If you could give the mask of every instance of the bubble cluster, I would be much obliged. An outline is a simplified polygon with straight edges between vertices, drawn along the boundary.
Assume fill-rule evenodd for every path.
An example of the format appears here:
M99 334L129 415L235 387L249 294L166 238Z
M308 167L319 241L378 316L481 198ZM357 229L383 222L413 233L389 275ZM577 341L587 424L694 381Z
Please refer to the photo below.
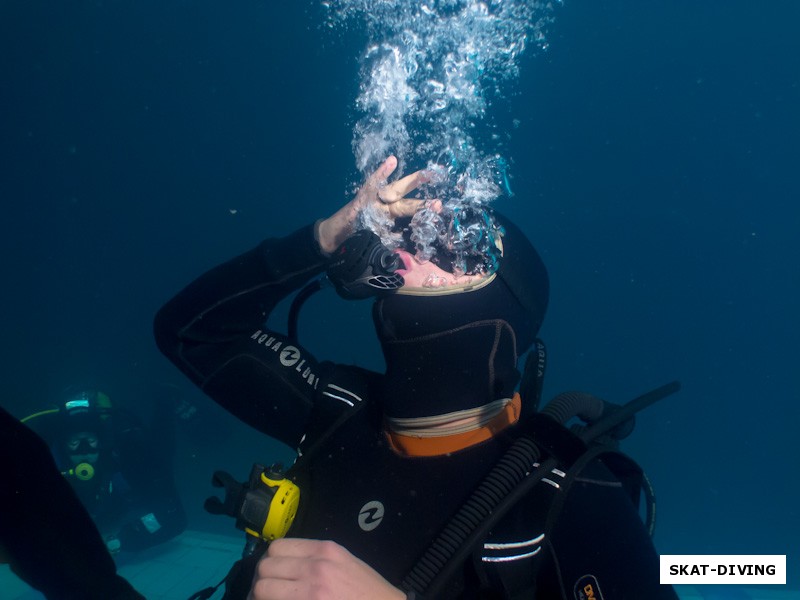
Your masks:
M443 269L456 275L480 275L494 272L498 265L500 250L497 244L497 238L503 233L484 207L472 205L460 199L455 199L443 205L441 211L434 211L427 207L417 212L411 220L410 229L410 238L416 249L415 255L419 261L432 261Z
M502 85L518 76L520 55L530 46L546 48L545 29L552 20L554 2L533 0L419 0L328 0L324 2L328 27L364 26L369 42L361 57L360 86L356 104L361 116L354 127L353 148L358 168L368 175L391 153L399 159L398 173L403 173L409 165L425 164L437 174L427 187L426 194L443 200L446 209L440 216L424 209L410 225L418 257L432 259L442 242L442 227L452 235L465 235L464 240L450 240L447 245L460 248L476 237L452 224L457 214L483 210L503 192L510 193L506 162L495 148L484 148L497 140L485 141L480 134L490 129L487 112L493 98L503 98ZM391 246L399 244L399 236L391 230L392 223L378 215L365 215L361 220ZM441 223L448 218L452 222L444 227Z

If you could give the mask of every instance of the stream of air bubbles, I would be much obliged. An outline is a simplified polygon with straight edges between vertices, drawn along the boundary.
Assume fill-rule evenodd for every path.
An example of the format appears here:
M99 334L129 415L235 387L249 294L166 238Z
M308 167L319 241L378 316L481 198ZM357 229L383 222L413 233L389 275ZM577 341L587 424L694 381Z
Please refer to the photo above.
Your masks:
M486 244L485 218L465 218L485 213L484 208L503 193L511 194L507 161L498 150L500 136L492 130L490 108L492 99L503 97L506 87L518 78L520 57L528 47L547 49L545 31L553 17L554 2L531 0L414 0L324 0L328 28L365 27L368 43L361 56L360 83L356 104L360 117L354 127L353 147L357 166L364 175L371 173L390 153L398 157L400 174L409 165L425 165L434 175L426 193L444 201L444 210L438 214L427 208L418 212L410 225L419 260L429 260L443 243L463 266L465 255L481 252ZM375 231L389 247L396 247L402 240L385 216L365 213L365 225Z

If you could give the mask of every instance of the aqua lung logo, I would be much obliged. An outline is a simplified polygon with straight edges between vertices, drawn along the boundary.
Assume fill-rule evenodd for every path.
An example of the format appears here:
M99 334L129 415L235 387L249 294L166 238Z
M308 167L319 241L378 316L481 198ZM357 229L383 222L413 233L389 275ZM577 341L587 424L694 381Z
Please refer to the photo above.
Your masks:
M316 389L319 379L306 364L306 360L302 358L299 349L292 345L284 345L283 341L268 333L258 330L250 336L256 343L279 353L279 361L285 367L292 368L311 386Z
M379 501L371 501L367 503L359 510L358 521L360 528L364 531L371 531L379 526L384 516L385 510L383 504Z
M285 346L280 353L280 362L285 366L290 367L296 365L300 359L300 355L299 351L296 347L292 346Z

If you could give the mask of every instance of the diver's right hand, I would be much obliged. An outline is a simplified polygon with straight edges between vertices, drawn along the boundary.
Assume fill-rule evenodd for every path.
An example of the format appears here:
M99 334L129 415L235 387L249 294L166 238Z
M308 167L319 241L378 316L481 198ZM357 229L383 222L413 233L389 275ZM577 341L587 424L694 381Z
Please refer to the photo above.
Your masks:
M339 544L329 541L289 538L282 538L271 543L265 556L258 564L248 600L405 600L406 594L388 583L384 578L368 565L354 556Z
M385 212L388 217L393 220L398 218L411 216L429 200L406 198L408 194L431 179L430 171L420 170L388 184L387 179L396 170L398 162L396 156L389 156L367 180L357 193L354 199L328 218L321 221L318 226L317 235L321 251L325 254L330 254L354 232L357 219L360 212L369 209Z

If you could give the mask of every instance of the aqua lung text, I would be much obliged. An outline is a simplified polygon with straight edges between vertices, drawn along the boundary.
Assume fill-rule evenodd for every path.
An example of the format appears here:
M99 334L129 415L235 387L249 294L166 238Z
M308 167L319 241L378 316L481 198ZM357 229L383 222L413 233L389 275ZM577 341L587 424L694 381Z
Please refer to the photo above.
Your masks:
M280 362L284 367L291 368L293 367L310 386L316 389L319 381L318 376L313 373L310 367L306 366L306 359L301 358L301 353L297 347L287 344L285 346L283 341L268 333L264 333L260 328L251 335L251 339L275 352L280 352L279 357Z

